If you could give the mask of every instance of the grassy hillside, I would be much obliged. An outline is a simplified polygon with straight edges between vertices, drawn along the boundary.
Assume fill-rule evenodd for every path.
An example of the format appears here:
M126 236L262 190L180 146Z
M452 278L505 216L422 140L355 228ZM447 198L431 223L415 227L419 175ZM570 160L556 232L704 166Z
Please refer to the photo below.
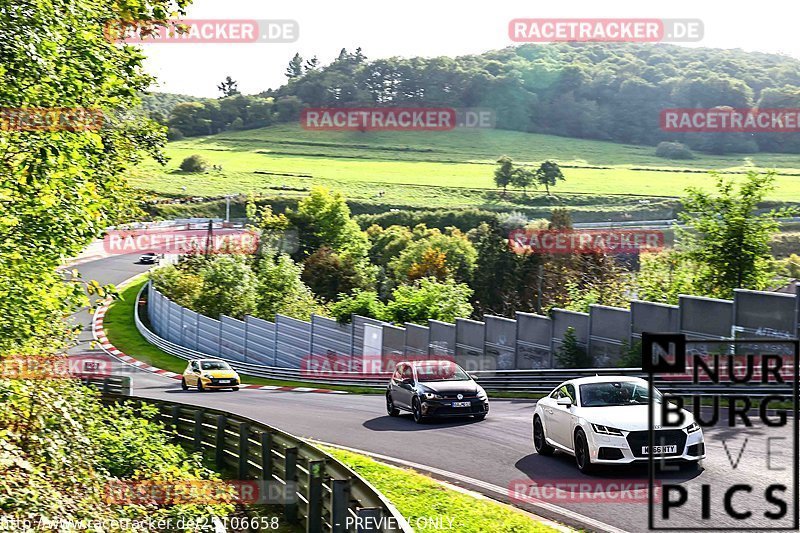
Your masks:
M520 193L504 197L496 191L492 180L494 161L502 154L510 155L517 163L534 164L547 158L558 160L567 179L553 190L558 194L677 196L688 186L710 187L714 181L707 171L740 173L753 166L779 170L778 187L771 199L786 201L800 201L800 161L794 156L783 154L754 154L746 156L698 156L696 160L676 162L654 157L655 148L498 130L459 130L447 132L365 132L306 131L296 125L282 125L255 130L225 133L170 143L166 151L171 160L165 169L151 162L141 167L133 180L134 185L158 194L208 196L229 193L256 193L296 197L315 184L343 190L352 200L375 200L397 206L432 207L480 207L499 210L541 204L543 191L532 191L527 198ZM192 154L200 154L224 169L203 174L184 174L177 169L183 158ZM619 202L630 205L630 198Z

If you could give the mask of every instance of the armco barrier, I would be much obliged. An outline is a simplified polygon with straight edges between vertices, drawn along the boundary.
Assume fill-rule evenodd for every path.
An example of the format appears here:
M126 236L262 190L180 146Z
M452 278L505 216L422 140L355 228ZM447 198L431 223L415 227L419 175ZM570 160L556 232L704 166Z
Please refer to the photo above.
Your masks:
M471 375L488 391L536 394L548 394L561 382L579 377L601 375L622 375L646 377L640 368L612 368L566 369L538 368L538 369L469 371ZM349 372L337 371L337 376L345 376L335 379L306 376L301 369L284 368L227 360L232 367L240 372L254 376L275 379L334 385L361 386L376 388L385 388L391 373L386 373L377 379L372 375L366 379L358 372ZM164 351L187 360L216 356L191 350L163 339L147 328L142 322L137 311L135 318L136 327L146 339ZM659 381L655 384L661 390L684 394L701 394L705 391L703 385L690 385L676 381ZM752 387L749 391L750 396L756 397L777 393L775 388Z
M172 432L179 443L186 448L200 452L215 463L218 470L234 473L237 481L261 480L295 487L283 505L283 514L286 521L301 526L307 533L328 532L334 533L357 532L414 532L406 520L388 500L369 483L338 460L307 442L283 431L247 418L208 408L174 403L160 400L120 395L107 391L104 395L105 402L121 401L152 405L158 408L160 421Z
M79 379L83 384L100 390L104 394L110 394L120 396L130 396L132 393L131 380L130 376L112 376L103 377L85 377Z

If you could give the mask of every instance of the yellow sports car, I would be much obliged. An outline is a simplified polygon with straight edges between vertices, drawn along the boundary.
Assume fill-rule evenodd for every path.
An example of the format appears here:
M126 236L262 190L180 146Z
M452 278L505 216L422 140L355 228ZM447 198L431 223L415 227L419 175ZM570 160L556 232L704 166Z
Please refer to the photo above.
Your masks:
M238 392L240 383L239 375L230 366L227 362L215 359L202 359L198 360L190 361L182 376L182 381L181 385L183 390L188 390L190 386L195 386L200 392L213 389L223 389L228 388Z

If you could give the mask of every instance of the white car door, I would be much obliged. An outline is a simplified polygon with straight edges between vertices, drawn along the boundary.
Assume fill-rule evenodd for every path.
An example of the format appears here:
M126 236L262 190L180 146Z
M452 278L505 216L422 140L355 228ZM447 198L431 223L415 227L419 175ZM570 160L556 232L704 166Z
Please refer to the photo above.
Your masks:
M559 388L555 404L552 408L552 413L549 414L552 420L552 429L549 429L548 436L557 443L571 450L573 449L572 434L571 430L573 417L572 412L575 408L576 397L574 384L567 384ZM572 402L571 406L557 405L558 398L568 397Z

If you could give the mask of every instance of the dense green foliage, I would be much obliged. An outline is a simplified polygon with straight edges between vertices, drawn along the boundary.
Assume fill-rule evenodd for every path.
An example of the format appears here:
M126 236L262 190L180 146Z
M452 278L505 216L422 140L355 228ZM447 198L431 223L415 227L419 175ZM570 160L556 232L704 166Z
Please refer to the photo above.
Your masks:
M202 101L202 98L180 94L156 92L146 93L140 95L141 101L141 108L150 118L165 126L173 110L178 104Z
M351 54L344 49L332 63L323 67L303 68L303 59L297 54L287 70L288 83L276 90L262 93L263 107L289 105L320 107L371 105L479 107L494 109L498 128L651 145L664 141L680 141L697 150L718 153L766 151L796 152L800 144L800 135L764 134L752 137L741 133L717 134L663 132L658 124L661 109L726 106L736 107L797 107L800 102L800 62L790 57L751 52L630 43L554 43L545 45L530 44L453 58L392 58L369 61L359 50ZM198 121L169 120L187 135L215 133L229 127L238 115L246 126L248 104L229 105L240 114L225 113L220 103L219 110L208 105L190 109L198 114ZM297 119L296 110L265 111L260 119L275 115L278 121ZM174 109L174 115L186 118L185 110Z
M468 285L450 279L439 281L433 278L422 278L411 284L400 285L393 290L387 303L382 302L375 291L354 290L351 295L344 295L329 308L329 313L341 323L349 323L353 314L400 324L409 322L427 325L429 319L452 322L457 318L470 316L473 310L469 300L473 292Z
M696 286L704 295L728 298L732 297L734 288L763 290L771 283L775 269L770 248L771 237L780 229L777 218L794 214L786 209L759 212L759 206L765 196L774 186L774 173L760 174L756 172L749 172L745 179L738 181L723 177L718 177L716 193L708 193L695 188L689 189L680 218L686 224L675 233L684 256L703 266L696 274Z
M0 127L0 355L3 365L30 364L26 354L50 358L66 350L75 337L64 318L89 303L87 294L105 296L114 290L55 269L64 259L75 256L106 227L138 216L135 196L125 187L130 168L148 154L160 162L166 129L139 115L137 95L153 82L142 70L143 54L133 47L115 44L106 36L109 20L161 20L181 12L187 1L23 0L3 4L0 28L0 106L32 108L89 108L103 114L95 127L26 131ZM70 379L16 379L4 374L0 379L0 514L5 519L30 519L30 530L57 531L147 531L147 520L207 519L232 513L233 504L182 504L154 501L121 506L109 500L112 482L195 482L216 477L201 461L172 442L150 408L135 413L131 408L102 405L96 393ZM121 523L121 519L144 521L144 525Z
M591 368L593 365L593 361L585 348L581 346L577 338L574 328L570 326L566 330L564 334L561 347L555 353L555 358L561 368Z
M146 408L137 413L129 407L102 405L95 394L73 381L0 380L0 514L33 520L35 524L42 520L105 521L125 518L133 520L186 519L201 520L230 513L233 509L223 492L218 504L170 504L157 501L116 505L106 499L114 493L111 484L119 482L150 482L180 485L218 477L202 465L200 456L189 454L176 444L171 443L161 424L154 421L156 409ZM70 530L91 529L84 527L71 528L63 524L52 530Z

